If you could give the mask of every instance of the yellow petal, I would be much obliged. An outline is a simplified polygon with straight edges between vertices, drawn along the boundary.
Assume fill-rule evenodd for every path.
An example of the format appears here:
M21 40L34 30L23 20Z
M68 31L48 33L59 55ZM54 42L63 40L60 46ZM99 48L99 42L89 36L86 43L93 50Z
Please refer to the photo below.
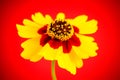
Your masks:
M87 21L88 17L89 16L83 15L79 16L77 16L77 17L73 19L72 24L78 25L76 24L80 23L85 23Z
M96 50L98 50L98 48L97 43L93 42L94 40L94 38L86 36L81 35L77 35L79 38L81 42L81 45L79 47L73 46L73 48L77 55L83 59L90 58L88 57L93 57L97 55Z
M24 50L23 51L21 54L21 56L25 59L29 59L31 61L35 62L41 59L42 55L38 55L38 54L40 51L42 47L40 45L40 37L36 38L29 39L22 43L21 45Z
M49 24L53 21L50 15L45 15L46 23Z
M91 20L85 23L86 24L81 25L79 29L80 29L80 33L83 34L91 34L96 32L98 28L97 23L97 21L95 20Z
M37 55L32 56L30 59L30 61L35 62L36 62L42 59L44 57L41 55L35 54Z
M84 15L80 15L82 16L79 16L74 19L70 21L70 25L71 24L79 28L80 32L80 34L91 34L96 32L98 28L97 23L97 21L93 19L89 21L87 21L87 19L88 17Z
M50 21L51 17L48 15L47 14L45 18L42 14L43 13L38 13L40 12L36 13L34 14L36 15L32 15L32 20L41 26L43 26L50 23Z
M64 20L65 18L65 14L63 13L58 13L56 17L57 20Z
M31 28L33 27L34 28L38 28L39 30L40 27L41 26L32 21L27 19L24 19L23 22L24 25Z
M62 47L60 47L57 52L58 52L58 56L57 54L56 58L58 62L59 67L64 69L75 75L76 73L76 68L75 64L71 61L71 59L68 52L68 54L63 53L62 51Z
M41 51L40 52L40 56L42 54L46 60L55 60L55 56L57 55L56 50L56 49L51 48L49 44L48 43L44 46L43 47Z
M70 72L75 75L76 73L76 68L75 64L73 64L68 54L62 54L58 57L57 61L58 59L58 63L59 67L60 67Z
M40 29L36 25L34 25L31 23L28 24L31 25L31 26L23 26L23 25L16 24L17 30L18 30L18 34L20 37L23 37L23 38L34 38L34 37L39 37L40 35L37 32ZM27 25L28 23L26 23L24 22L25 25ZM33 26L32 26L33 25Z
M81 58L77 55L73 49L72 50L69 54L71 61L75 64L77 68L79 68L83 66L83 62Z

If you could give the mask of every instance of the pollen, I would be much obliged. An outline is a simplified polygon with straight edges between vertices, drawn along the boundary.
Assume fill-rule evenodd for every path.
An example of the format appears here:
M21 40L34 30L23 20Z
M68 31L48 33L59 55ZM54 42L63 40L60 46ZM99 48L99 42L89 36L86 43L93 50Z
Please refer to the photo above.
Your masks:
M69 24L66 20L57 20L53 21L50 25L49 24L47 30L47 34L52 38L58 39L62 41L65 41L72 37L73 33L74 33L73 26Z

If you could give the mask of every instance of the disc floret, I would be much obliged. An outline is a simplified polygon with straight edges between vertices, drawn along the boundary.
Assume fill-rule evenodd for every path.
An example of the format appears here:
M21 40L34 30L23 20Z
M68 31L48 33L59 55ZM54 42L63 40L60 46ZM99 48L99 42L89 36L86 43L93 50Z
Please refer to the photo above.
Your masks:
M52 37L53 38L61 40L61 41L65 41L72 37L73 33L74 33L73 26L69 24L66 20L56 20L50 24L47 29L47 31L48 35Z

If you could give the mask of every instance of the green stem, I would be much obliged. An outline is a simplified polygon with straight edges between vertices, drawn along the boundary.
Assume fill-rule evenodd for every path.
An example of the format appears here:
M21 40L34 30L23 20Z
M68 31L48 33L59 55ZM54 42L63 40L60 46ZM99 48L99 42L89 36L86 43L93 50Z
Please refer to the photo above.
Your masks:
M57 80L55 70L55 61L53 60L51 64L51 70L52 80Z

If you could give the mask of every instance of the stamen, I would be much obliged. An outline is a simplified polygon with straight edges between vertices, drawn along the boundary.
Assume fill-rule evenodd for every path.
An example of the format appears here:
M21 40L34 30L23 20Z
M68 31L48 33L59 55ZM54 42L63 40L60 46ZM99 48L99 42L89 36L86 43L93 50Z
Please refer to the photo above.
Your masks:
M56 20L50 24L47 29L47 33L50 37L58 39L62 41L65 41L72 37L74 31L73 26L72 26L65 20Z

